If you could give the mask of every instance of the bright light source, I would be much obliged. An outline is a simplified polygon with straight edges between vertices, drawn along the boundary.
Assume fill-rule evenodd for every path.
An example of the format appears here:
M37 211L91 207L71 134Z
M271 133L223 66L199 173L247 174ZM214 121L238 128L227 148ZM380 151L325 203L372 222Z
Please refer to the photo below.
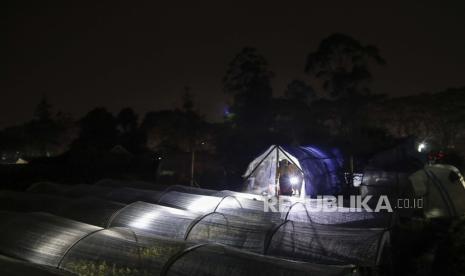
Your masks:
M290 183L293 185L295 185L299 183L299 178L295 176L292 176L290 179Z
M418 146L417 150L419 151L417 152L421 152L426 148L426 144L424 143L420 143Z

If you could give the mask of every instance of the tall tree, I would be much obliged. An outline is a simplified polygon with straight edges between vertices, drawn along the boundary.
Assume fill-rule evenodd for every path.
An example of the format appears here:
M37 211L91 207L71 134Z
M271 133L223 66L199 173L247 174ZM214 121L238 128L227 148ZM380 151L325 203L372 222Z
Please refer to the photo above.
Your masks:
M369 68L370 61L380 65L385 64L385 60L381 57L377 48L371 45L363 45L358 41L347 35L337 33L331 35L322 41L316 51L309 54L307 58L305 72L322 81L324 89L333 97L348 97L360 94L368 94L370 90L367 85L368 81L372 78Z
M271 81L273 74L268 68L268 64L265 58L254 48L245 47L231 62L223 80L224 90L228 95L233 95L234 103L231 109L235 116L235 119L238 125L246 127L250 126L255 127L268 127L271 121L271 106L272 94Z
M314 89L304 81L295 79L297 80L295 80L291 81L287 86L287 88L285 92L285 95L287 99L293 100L301 102L308 104L311 100L315 98L316 96Z
M27 155L36 156L50 156L54 152L56 147L60 144L59 138L63 131L63 130L52 116L52 105L48 101L44 95L36 107L34 113L34 119L24 125L27 139L26 146Z
M79 121L80 127L80 136L73 142L73 147L80 149L107 150L116 145L118 134L116 120L114 116L104 108L95 108L88 113Z
M182 103L183 110L188 112L193 111L194 107L194 103L193 96L191 92L191 88L189 86L185 86L185 92L183 96L183 105Z
M146 144L146 136L144 132L138 127L138 116L132 108L123 108L116 117L117 125L119 132L119 136L118 143L131 152L134 153L145 150Z
M325 91L334 99L337 99L334 103L337 107L335 116L336 120L334 123L337 127L339 134L346 144L346 148L350 153L354 148L357 137L361 135L361 131L364 127L366 117L364 114L364 110L371 102L379 100L380 95L371 94L368 84L372 78L370 70L370 65L374 64L381 65L386 63L380 55L378 50L375 46L369 45L364 45L350 36L336 33L322 40L317 50L309 54L307 58L305 70L311 77L321 82Z
M123 133L132 132L136 130L137 128L138 120L138 116L134 111L133 109L128 107L129 108L123 108L118 114L116 119L118 124L118 126Z
M43 96L41 100L37 106L34 112L34 116L36 120L44 122L47 121L51 120L52 116L52 108L51 103L50 105L46 96Z

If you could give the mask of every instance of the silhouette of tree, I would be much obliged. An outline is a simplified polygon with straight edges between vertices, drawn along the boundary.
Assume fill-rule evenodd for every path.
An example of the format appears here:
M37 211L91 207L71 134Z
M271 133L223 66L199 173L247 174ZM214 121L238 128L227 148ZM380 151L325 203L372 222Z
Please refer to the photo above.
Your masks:
M166 110L147 113L142 123L141 128L147 135L147 145L150 149L158 151L175 151L190 152L195 145L205 138L208 125L204 118L193 111L185 111L177 109L179 110Z
M188 86L185 87L185 92L183 96L183 104L182 106L184 111L190 112L188 111L193 111L194 107L193 95L192 94L190 91L192 89Z
M3 149L9 152L18 152L25 159L30 159L47 156L53 156L64 152L74 138L71 131L75 124L70 117L65 116L60 111L53 117L53 108L44 96L35 108L33 119L23 124L7 128L2 131L0 136L2 136L0 144Z
M435 133L439 134L440 143L444 147L455 147L455 144L460 136L464 136L463 130L465 127L465 87L460 88L452 88L432 95L430 104L428 107L433 119L431 120Z
M313 100L316 96L314 89L309 85L303 81L301 80L293 80L293 81L289 83L285 92L285 94L286 98L297 102L302 102L308 104L309 104L310 100Z
M143 152L146 147L146 141L145 134L142 130L138 128L138 116L133 109L128 107L121 110L118 114L116 118L117 123L117 127L120 132L118 143L128 150L132 153Z
M134 111L133 109L128 107L123 109L118 113L117 118L116 118L119 129L124 133L131 132L135 131L137 128L138 120L138 116Z
M370 62L380 65L386 64L384 59L380 56L377 47L370 45L363 45L358 41L351 37L343 34L336 33L329 36L320 43L317 51L310 53L307 58L305 70L308 74L322 81L324 89L333 97L346 97L358 95L367 95L370 91L366 84L371 80L372 76L369 70L369 66Z
M65 130L55 119L52 115L52 106L48 101L45 95L38 104L34 112L34 119L24 125L24 133L25 137L23 150L29 155L33 157L45 156L49 156L55 153L60 144L60 137Z
M380 56L377 47L370 45L364 45L350 36L336 33L322 40L317 50L308 55L305 70L314 79L319 81L323 84L323 88L335 101L331 103L335 106L333 120L339 135L344 142L346 150L350 153L353 152L356 141L361 134L365 133L367 116L365 116L366 108L373 102L379 101L383 96L381 95L373 95L368 87L368 83L373 78L368 67L372 64L380 65L385 64L384 59Z
M34 112L34 118L39 121L41 121L43 122L51 120L52 116L52 107L49 103L46 96L43 96L41 100L37 106Z
M454 147L460 136L465 134L462 130L465 126L465 87L448 89L437 93L425 93L403 97L389 99L379 104L378 110L374 113L379 122L395 136L400 137L415 136L424 139L434 140L443 148Z
M88 150L107 150L116 145L118 132L116 120L113 115L104 108L95 108L84 116L79 122L80 128L80 134L73 144L73 148Z
M234 102L231 110L234 115L234 119L238 126L260 128L265 128L270 125L271 119L271 103L272 97L271 80L274 74L267 68L268 64L265 58L254 48L245 47L231 62L223 80L224 91L233 96Z

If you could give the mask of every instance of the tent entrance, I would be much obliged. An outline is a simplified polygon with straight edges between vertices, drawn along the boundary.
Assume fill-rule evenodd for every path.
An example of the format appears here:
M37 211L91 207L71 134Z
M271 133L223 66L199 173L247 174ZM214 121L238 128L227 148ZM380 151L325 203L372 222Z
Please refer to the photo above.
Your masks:
M249 167L244 175L245 179L245 183L248 192L255 194L270 195L278 195L279 179L279 167L280 161L286 160L297 168L304 177L304 172L300 164L299 160L280 146L278 145L273 145L267 150L250 163ZM300 190L300 195L305 196L305 180L302 180L302 184Z

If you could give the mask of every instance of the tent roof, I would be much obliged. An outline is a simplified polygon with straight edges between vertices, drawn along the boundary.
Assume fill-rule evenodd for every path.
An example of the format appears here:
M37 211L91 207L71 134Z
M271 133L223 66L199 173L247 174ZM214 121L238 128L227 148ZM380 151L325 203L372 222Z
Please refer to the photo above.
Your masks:
M256 173L260 170L268 170L267 175L268 179L266 184L275 182L270 180L275 177L276 167L278 161L282 159L286 159L293 163L301 170L304 175L305 190L306 194L311 196L335 194L338 190L342 182L339 175L343 165L343 160L341 155L338 150L334 149L330 150L326 150L313 146L287 146L273 145L253 160L249 165L244 175L246 180Z

